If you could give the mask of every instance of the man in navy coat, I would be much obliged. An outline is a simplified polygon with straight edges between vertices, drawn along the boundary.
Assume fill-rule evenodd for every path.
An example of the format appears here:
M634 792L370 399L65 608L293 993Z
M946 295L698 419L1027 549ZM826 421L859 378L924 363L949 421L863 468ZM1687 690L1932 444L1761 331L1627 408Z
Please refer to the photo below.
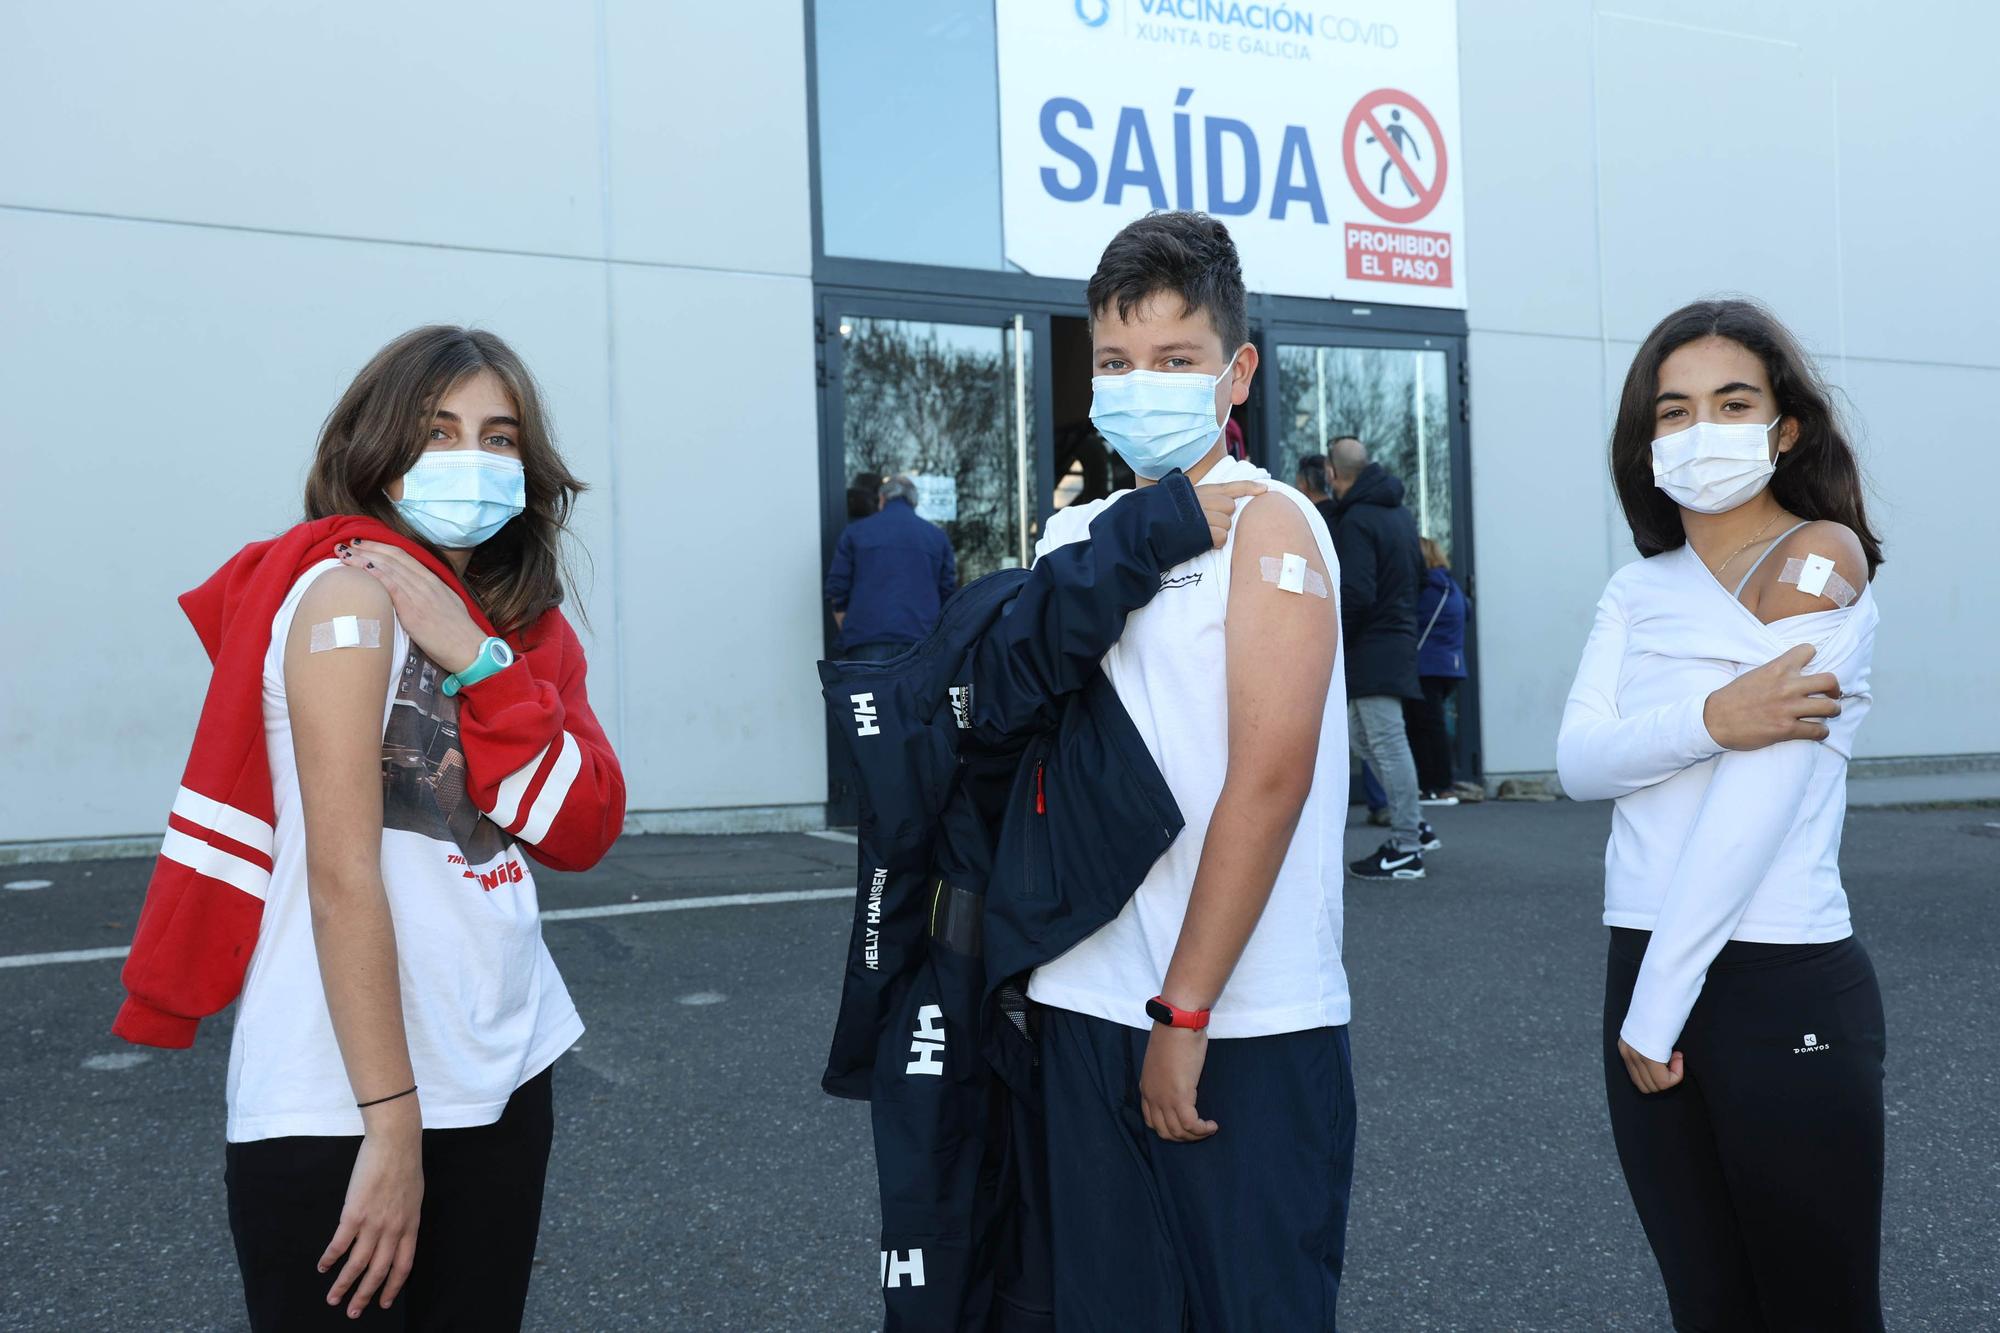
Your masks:
M850 524L840 535L824 590L840 632L838 652L845 660L887 660L923 639L936 623L942 603L957 589L954 553L943 530L916 515L917 487L907 475L887 478L881 486L878 512Z

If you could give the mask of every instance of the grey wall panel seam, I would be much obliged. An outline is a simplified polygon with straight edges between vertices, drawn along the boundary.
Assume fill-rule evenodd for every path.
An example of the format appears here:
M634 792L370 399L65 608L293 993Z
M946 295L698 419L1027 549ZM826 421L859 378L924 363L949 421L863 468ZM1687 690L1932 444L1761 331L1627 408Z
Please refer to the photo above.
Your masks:
M118 213L0 202L0 212L240 233L351 244L388 246L591 264L688 271L760 279L811 281L810 271L748 270L721 266L503 247L479 246L391 237L371 236Z

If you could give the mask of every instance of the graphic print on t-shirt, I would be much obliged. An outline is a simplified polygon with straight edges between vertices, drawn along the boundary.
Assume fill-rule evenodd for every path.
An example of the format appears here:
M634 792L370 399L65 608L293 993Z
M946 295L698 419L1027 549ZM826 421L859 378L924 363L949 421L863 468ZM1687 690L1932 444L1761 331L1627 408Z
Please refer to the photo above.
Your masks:
M383 743L384 828L410 832L455 845L469 867L484 866L504 854L510 841L505 831L484 816L471 800L466 782L467 768L458 726L458 701L442 692L445 673L413 643L402 668Z

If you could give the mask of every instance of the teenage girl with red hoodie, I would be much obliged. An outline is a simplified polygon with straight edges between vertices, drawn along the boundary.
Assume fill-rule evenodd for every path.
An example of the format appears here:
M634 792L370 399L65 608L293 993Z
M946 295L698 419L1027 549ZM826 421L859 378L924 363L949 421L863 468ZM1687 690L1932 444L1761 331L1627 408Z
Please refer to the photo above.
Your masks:
M326 420L306 485L306 522L241 552L182 602L215 663L213 679L123 980L129 993L114 1030L136 1043L190 1046L198 1020L239 998L228 1073L226 1190L252 1329L519 1327L526 1298L553 1127L549 1070L583 1028L542 938L531 864L585 869L607 850L624 820L623 775L586 698L584 654L565 616L561 539L579 484L556 451L534 381L516 354L491 333L429 326L397 338L364 368Z

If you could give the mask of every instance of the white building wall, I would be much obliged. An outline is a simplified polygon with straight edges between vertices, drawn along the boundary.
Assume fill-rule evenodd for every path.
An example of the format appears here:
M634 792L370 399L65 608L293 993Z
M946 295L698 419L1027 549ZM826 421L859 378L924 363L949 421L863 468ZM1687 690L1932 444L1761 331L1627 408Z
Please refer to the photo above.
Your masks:
M420 322L478 323L510 339L542 380L565 453L592 488L578 514L592 699L626 762L631 807L648 825L814 824L825 795L824 742L812 663L820 648L818 504L803 23L800 0L697 6L606 0L593 5L332 3L177 7L0 0L0 216L0 563L0 842L131 835L162 828L207 679L207 662L174 601L241 545L291 524L318 424L353 374L387 339Z
M819 539L803 0L701 6L606 0L593 5L328 3L178 7L0 0L0 229L0 636L0 842L140 834L161 827L208 671L174 600L237 547L289 524L318 423L353 373L384 340L422 321L476 322L513 340L544 382L566 452L593 488L578 513L594 699L624 758L644 827L811 824L824 797L824 742L812 662L820 649ZM1767 298L1813 348L1850 404L1889 556L1869 756L2000 753L2000 710L1975 706L2000 650L2000 619L1969 562L1998 471L1983 406L2000 386L2000 269L1990 253L2000 185L1984 164L2000 134L2000 98L1986 65L2000 40L2000 10L1933 0L1885 11L1859 0L1811 6L1695 0L1490 4L1460 4L1475 511L1487 766L1495 773L1550 770L1560 705L1602 581L1632 553L1602 462L1617 387L1639 339L1668 308L1702 295L1739 290Z
M2000 620L1970 561L1998 480L1988 404L2000 381L2000 265L1992 253L2000 180L1982 166L2000 131L1989 53L2000 43L2000 9L1938 1L1885 8L1856 0L1808 6L1702 0L1487 4L1459 5L1466 170L1473 470L1485 755L1489 773L1550 771L1563 698L1604 579L1635 554L1606 474L1604 450L1622 379L1639 342L1663 314L1693 298L1741 291L1768 301L1808 345L1843 396L1870 481L1870 517L1886 543L1875 711L1860 740L1864 757L2000 753L2000 709L1978 706L2000 652Z

